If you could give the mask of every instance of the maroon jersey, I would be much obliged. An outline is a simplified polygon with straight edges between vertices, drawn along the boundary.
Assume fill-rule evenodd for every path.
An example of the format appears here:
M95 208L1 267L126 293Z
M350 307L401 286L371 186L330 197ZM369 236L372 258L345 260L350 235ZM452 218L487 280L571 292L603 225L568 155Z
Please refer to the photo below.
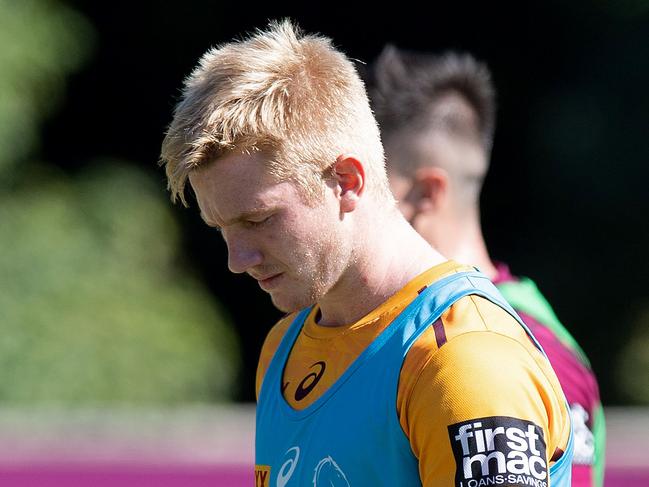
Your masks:
M596 378L585 355L575 340L559 321L549 305L530 279L513 277L505 264L497 264L498 273L494 282L505 297L530 329L544 349L563 389L571 410L574 439L574 452L572 478L572 485L578 487L602 486L603 476L605 435L604 417Z

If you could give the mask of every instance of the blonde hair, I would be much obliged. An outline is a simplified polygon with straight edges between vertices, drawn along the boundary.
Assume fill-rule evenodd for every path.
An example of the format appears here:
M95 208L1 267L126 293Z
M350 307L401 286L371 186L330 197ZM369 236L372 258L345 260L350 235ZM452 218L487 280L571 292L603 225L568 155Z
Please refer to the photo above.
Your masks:
M385 172L384 157L378 127L370 109L365 88L352 63L345 55L335 49L328 38L304 34L288 20L270 23L269 28L246 39L218 46L205 53L196 68L185 81L182 98L175 108L174 116L162 145L161 164L165 166L173 202L179 197L185 206L184 190L189 172L233 150L249 152L262 151L268 155L268 171L281 180L293 179L311 200L321 193L324 180L339 154L354 153L365 163L368 189L391 199Z

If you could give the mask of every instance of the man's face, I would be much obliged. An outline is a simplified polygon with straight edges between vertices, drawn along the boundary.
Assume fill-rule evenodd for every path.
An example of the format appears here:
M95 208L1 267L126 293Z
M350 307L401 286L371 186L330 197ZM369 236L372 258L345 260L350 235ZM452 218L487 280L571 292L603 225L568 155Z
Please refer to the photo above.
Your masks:
M286 312L294 311L316 303L335 286L349 264L351 252L340 221L340 207L334 192L327 188L323 198L314 205L309 205L293 182L279 182L267 172L264 153L243 154L234 152L192 172L189 179L196 194L202 217L208 225L219 228L227 245L229 269L235 273L247 273L257 280L261 288L270 294L275 307Z

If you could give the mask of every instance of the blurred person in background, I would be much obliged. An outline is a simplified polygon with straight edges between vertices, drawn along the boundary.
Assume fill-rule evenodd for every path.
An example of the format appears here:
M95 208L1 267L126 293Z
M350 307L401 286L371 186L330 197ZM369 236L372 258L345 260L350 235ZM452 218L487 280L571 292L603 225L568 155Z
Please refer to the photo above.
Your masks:
M605 439L604 419L597 382L586 356L575 340L558 319L549 304L530 279L513 276L506 264L491 261L481 229L479 199L484 178L488 168L495 125L495 93L488 68L468 54L447 53L439 56L399 50L393 46L387 46L367 73L370 95L383 140L391 189L404 216L429 243L447 257L475 266L490 277L542 345L560 381L570 405L575 439L572 480L574 486L602 486Z
M350 60L323 37L302 34L287 20L241 41L225 44L206 53L187 80L163 144L162 157L173 199L181 198L188 179L205 222L220 231L228 247L228 265L232 272L249 274L287 316L270 331L261 354L257 377L256 480L257 486L466 485L488 484L569 486L572 437L567 403L546 356L486 276L471 268L445 259L412 228L398 210L389 189L379 132L363 84Z

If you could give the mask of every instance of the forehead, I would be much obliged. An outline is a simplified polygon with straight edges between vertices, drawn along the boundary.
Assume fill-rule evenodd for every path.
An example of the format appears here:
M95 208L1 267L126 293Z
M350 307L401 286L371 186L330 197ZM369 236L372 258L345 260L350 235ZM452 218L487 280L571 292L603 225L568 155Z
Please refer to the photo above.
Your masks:
M239 216L243 212L248 212L279 204L283 201L291 198L296 191L293 183L286 181L280 181L268 172L267 160L268 156L260 152L250 154L240 153L231 153L193 171L189 177L190 183L196 195L203 217L214 223L225 221Z

